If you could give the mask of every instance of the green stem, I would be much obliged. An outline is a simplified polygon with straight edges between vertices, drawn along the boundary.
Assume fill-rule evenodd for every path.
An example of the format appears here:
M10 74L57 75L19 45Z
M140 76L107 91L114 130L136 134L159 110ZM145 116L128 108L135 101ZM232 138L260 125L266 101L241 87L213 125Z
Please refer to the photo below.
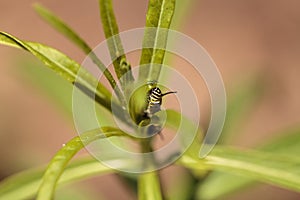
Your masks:
M145 173L140 175L138 179L138 199L141 200L161 200L162 198L161 190L160 185L159 177L157 173L157 172L153 171L155 172L151 172Z

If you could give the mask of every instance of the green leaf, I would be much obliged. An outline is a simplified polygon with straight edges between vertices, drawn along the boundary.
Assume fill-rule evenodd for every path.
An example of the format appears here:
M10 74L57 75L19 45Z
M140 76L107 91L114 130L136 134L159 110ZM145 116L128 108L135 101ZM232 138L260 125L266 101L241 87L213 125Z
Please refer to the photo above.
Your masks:
M238 149L229 148L216 146L212 152L204 159L196 159L186 156L183 157L180 161L183 165L189 168L201 170L210 169L227 172L235 175L239 175L254 179L296 191L300 191L300 171L299 167L300 163L300 160L298 156L281 155L260 151L246 150L242 151ZM230 184L230 181L226 183L226 184Z
M41 167L37 168L23 171L17 174L15 174L3 180L0 184L0 200L5 200L28 199L32 198L37 194L38 188L41 183L45 167ZM96 176L96 175L100 175L114 172L112 169L108 168L103 165L98 161L90 157L88 158L81 158L74 161L67 166L64 172L58 182L58 185L62 185L68 183Z
M264 90L264 86L263 77L258 75L255 77L251 77L239 84L238 88L234 89L234 93L228 96L228 101L226 114L226 118L224 126L218 142L221 143L228 143L233 139L234 135L239 133L238 128L242 126L243 122L245 122L252 109L261 98L263 94Z
M73 86L66 81L61 77L56 75L54 71L52 71L48 68L44 67L40 67L41 63L35 60L26 58L19 60L14 64L18 66L19 73L20 71L19 76L27 81L29 81L32 86L35 87L53 103L58 107L58 111L63 111L68 119L73 122L72 118L73 116L72 100ZM98 121L99 121L106 126L115 126L115 122L109 110L98 104L95 104L95 113L97 117ZM87 102L92 101L91 103L94 103L94 99L89 99L87 96L86 100ZM90 119L85 120L89 121Z
M26 42L16 38L4 32L0 32L0 44L11 46L17 48L23 49L29 52L37 58L43 63L57 74L76 86L85 94L93 99L108 110L111 111L111 107L112 105L116 108L115 111L116 116L125 122L127 122L127 119L121 106L111 98L111 93L100 83L90 73L84 69L76 62L57 50L42 44L38 43L30 42Z
M281 131L281 132L276 134L277 136L278 137L274 137L266 144L260 144L257 148L263 151L270 152L272 152L281 155L289 155L298 156L300 153L300 127L295 127L297 128L292 128L288 130Z
M130 137L130 136L118 129L109 127L103 127L103 128L90 131L83 133L80 137L78 136L71 140L60 149L52 159L45 172L43 178L42 182L39 189L37 199L40 200L52 199L54 195L55 189L58 181L66 166L73 156L86 145L96 140L114 136L126 136Z
M141 200L161 200L162 198L159 180L158 174L155 172L150 172L142 174L141 174L138 179L138 199Z
M34 7L38 14L51 25L56 29L63 34L79 47L82 51L86 53L99 68L104 74L104 75L109 82L113 89L115 90L116 94L121 101L124 101L124 98L111 73L106 68L106 67L92 50L90 46L76 33L60 19L48 10L40 5L35 3Z
M240 190L250 186L254 183L255 179L229 173L225 172L217 171L213 171L208 177L204 179L204 181L200 183L197 190L196 195L199 199L216 199L223 198L228 195L236 191L242 191ZM225 185L224 183L225 179L227 181Z
M228 96L228 102L227 107L226 118L222 133L219 139L218 143L229 143L235 134L239 133L239 129L246 120L253 107L262 96L264 89L264 85L263 80L261 76L257 76L253 77L253 75L245 81L238 85L238 88L235 88L234 93ZM223 196L232 191L239 188L243 188L250 185L254 180L247 178L241 178L237 176L223 172L213 171L205 179L199 186L198 192L200 197L204 199L215 199L219 197ZM218 186L224 184L224 186L220 187ZM220 188L217 191L216 188ZM226 183L230 182L230 184Z
M85 187L84 185L80 184L69 184L71 185L67 185L60 188L56 191L56 199L59 200L106 200L103 197L102 193L96 191L92 189L89 189L92 187Z
M168 109L166 111L167 117L166 122L166 126L174 130L178 131L181 126L181 130L185 131L184 137L180 138L180 141L187 145L191 140L193 142L192 143L189 147L185 153L192 157L197 158L198 158L199 153L201 145L201 142L203 138L203 133L201 129L199 128L198 124L196 124L189 119L178 112L174 110ZM195 129L197 131L194 136Z
M73 115L72 110L72 98L73 86L66 81L61 77L58 76L52 71L48 68L44 67L40 67L41 63L37 61L30 59L29 60L27 56L25 59L17 60L15 64L18 68L18 75L21 76L21 79L24 79L39 90L40 92L46 95L47 99L53 100L54 104L61 110L71 119ZM106 108L101 107L104 109Z
M110 0L99 0L100 11L103 28L107 41L111 57L113 61L114 68L117 76L119 80L121 80L121 83L124 87L127 83L125 82L129 81L131 82L133 81L133 77L131 71L131 67L126 60L126 55L125 57L124 51L121 40L118 34L119 34L118 26L116 20L113 9L112 1ZM126 74L127 78L126 78L122 77Z
M206 158L206 164L223 171L227 171L234 174L239 174L258 179L259 180L297 191L300 191L300 160L298 156L285 156L259 151L241 151L237 149L216 148L213 153Z
M198 192L198 197L202 199L216 199L237 191L240 191L241 189L256 183L255 179L251 178L234 175L229 173L214 171L207 177L203 183L199 185ZM266 152L275 153L273 154L279 155L298 156L300 153L300 128L295 128L288 131L284 131L276 135L280 135L280 136L267 143L269 144L260 145L259 150ZM219 187L220 184L223 187ZM220 188L217 190L214 188Z
M185 25L189 18L187 18L188 15L192 16L192 12L191 11L195 5L197 1L198 0L187 0L183 1L178 1L176 2L176 6L173 18L171 25L171 29L175 30L180 30L183 25Z
M109 110L111 106L111 95L109 91L101 84L89 73L85 70L80 68L80 65L76 62L57 50L42 44L30 42L26 42L16 38L4 32L0 32L0 44L2 44L14 47L23 49L29 52L41 61L48 67L68 81L74 85L76 79L76 84L82 85L82 90L86 93L90 91L94 91L96 85L96 89L95 93L97 102L99 103ZM80 69L80 73L78 73Z
M54 28L58 31L64 35L80 48L81 50L87 54L89 54L92 50L87 43L64 22L58 17L56 16L50 11L41 5L37 3L35 5L34 3L34 8L37 13L38 14L47 22Z
M163 63L165 52L164 48L165 48L167 43L168 29L170 26L173 15L175 8L175 0L149 0L148 9L146 19L146 27L144 35L142 53L140 63L141 68L139 72L139 80L146 80L148 77L148 81L154 81L154 82L158 80L161 68L161 64Z

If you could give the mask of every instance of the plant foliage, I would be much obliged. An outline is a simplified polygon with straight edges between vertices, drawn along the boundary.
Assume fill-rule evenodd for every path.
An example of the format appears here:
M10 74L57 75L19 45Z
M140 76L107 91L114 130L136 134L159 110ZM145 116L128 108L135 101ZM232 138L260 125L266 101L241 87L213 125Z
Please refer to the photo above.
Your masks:
M230 128L244 113L240 111L250 106L259 95L256 90L257 86L250 83L249 87L243 87L241 92L229 105L229 112L222 140L206 158L202 159L197 157L202 136L199 129L198 137L182 157L175 163L191 171L195 182L199 182L196 198L201 199L213 199L222 197L257 181L263 182L296 191L300 192L300 161L298 157L300 150L299 128L292 132L284 131L285 136L273 141L254 150L242 150L220 144L228 141L228 135L232 135ZM139 115L140 110L124 110L126 92L124 90L128 84L132 84L134 79L131 73L131 67L124 54L121 40L118 35L119 31L111 0L99 0L100 12L103 28L108 44L117 80L96 55L92 52L92 48L64 22L47 9L37 4L34 7L38 14L47 22L77 45L84 53L88 55L104 74L111 86L117 93L117 99L112 98L111 92L79 64L61 52L51 47L35 42L30 42L23 40L4 32L0 32L0 44L24 50L30 53L58 75L81 90L84 94L96 93L95 101L108 111L112 113L111 103L121 111L116 116L122 120L127 121L128 114ZM75 154L87 144L97 140L109 137L126 137L135 142L138 141L143 152L152 151L151 140L140 140L114 127L100 127L99 129L86 132L79 137L74 137L54 155L47 167L43 166L39 168L25 171L4 179L0 184L0 199L6 200L13 199L26 199L35 197L41 200L53 199L56 188L62 184L88 178L93 176L117 172L102 165L98 161L91 158L77 159L68 164ZM158 80L166 52L161 48L166 46L168 34L167 30L170 26L175 12L175 0L149 0L148 10L146 16L146 29L143 42L144 46L153 48L143 48L141 56L140 63L146 70L140 70L138 80ZM158 171L138 174L138 198L142 200L163 199L164 197L161 191L161 185ZM167 116L166 126L176 129L179 123L184 123L187 127L194 127L195 125L179 113L173 110L166 110ZM126 79L120 79L126 74L128 74ZM188 128L184 131L189 132Z

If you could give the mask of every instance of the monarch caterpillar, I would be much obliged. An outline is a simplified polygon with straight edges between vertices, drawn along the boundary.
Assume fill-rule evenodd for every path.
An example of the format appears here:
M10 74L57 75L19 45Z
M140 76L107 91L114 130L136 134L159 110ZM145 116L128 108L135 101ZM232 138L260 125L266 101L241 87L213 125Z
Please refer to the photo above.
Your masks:
M147 96L147 104L148 102L147 109L145 111L145 115L150 118L157 112L161 110L160 107L162 103L162 97L169 94L176 93L176 91L172 91L164 93L162 93L160 89L157 87L153 87L155 88L150 89Z

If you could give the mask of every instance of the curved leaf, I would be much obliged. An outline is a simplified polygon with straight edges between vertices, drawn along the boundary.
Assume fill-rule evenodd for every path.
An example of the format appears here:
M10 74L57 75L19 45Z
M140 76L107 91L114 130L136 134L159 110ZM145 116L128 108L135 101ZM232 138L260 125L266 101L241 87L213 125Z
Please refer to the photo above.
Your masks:
M183 1L177 1L176 3L176 7L171 25L171 29L175 30L179 30L188 22L189 18L189 17L186 16L193 14L192 13L191 11L195 5L197 1L198 0L187 0Z
M120 105L111 98L111 93L96 79L87 71L85 69L81 68L79 64L62 53L60 51L39 43L30 42L26 42L18 39L8 34L9 33L0 32L0 44L11 46L16 48L20 48L28 51L56 73L80 89L85 94L90 97L110 111L111 111L111 106L114 106L116 116L122 120L127 124L128 120L124 114L124 111Z
M155 172L148 172L150 173L141 174L138 179L138 196L139 200L161 200L162 198L159 180L158 174Z
M207 164L221 170L227 171L236 174L240 174L244 175L273 184L297 191L300 191L300 161L299 157L291 156L282 156L270 153L266 153L261 151L249 151L243 152L239 150L229 149L216 149L213 154L207 157Z
M226 114L226 118L222 132L219 139L218 138L218 143L222 144L226 143L227 144L234 138L235 134L239 133L239 129L243 124L243 122L247 121L247 117L252 109L261 98L263 94L265 88L264 81L263 83L265 77L260 76L259 74L254 77L253 76L244 81L242 81L234 91L236 91L233 94L228 96L229 97Z
M211 169L218 170L255 179L261 181L265 182L296 191L300 191L300 160L298 156L286 156L269 153L261 151L249 151L251 150L243 151L237 149L222 147L215 147L213 151L204 159L195 159L191 157L185 156L180 160L180 163L189 168L201 170L206 169Z
M239 129L245 120L247 120L247 115L249 115L251 109L255 104L262 96L264 88L262 76L257 76L255 77L251 77L239 84L235 91L232 95L229 95L229 100L227 106L226 118L222 133L218 141L219 144L228 144L232 139L234 135L239 133ZM241 177L225 172L213 171L206 177L204 181L199 184L198 192L198 197L201 199L216 199L221 197L234 191L248 186L255 181L251 178Z
M92 50L86 42L73 30L65 23L59 18L56 16L50 11L41 5L37 3L35 5L34 3L34 8L37 13L40 16L54 28L58 31L64 35L80 48L81 50L87 54L89 54ZM105 69L104 65L102 64L103 69Z
M27 81L32 85L40 90L43 94L47 95L46 97L50 99L58 108L59 110L65 112L62 114L67 114L71 120L72 114L72 97L73 87L70 83L66 81L61 77L57 76L57 74L48 68L44 67L40 67L41 63L26 57L27 58L18 59L14 65L18 66L18 72L21 77L21 79L25 79ZM104 109L106 109L101 106L98 106ZM47 79L44 78L47 77Z
M222 171L213 171L213 172L209 174L207 178L205 178L205 180L199 184L197 189L196 196L200 199L218 199L223 198L228 195L236 191L236 192L248 187L255 182L255 179L226 172ZM226 184L224 184L225 182L226 180Z
M133 77L131 71L131 67L126 60L126 55L125 57L124 51L121 40L118 34L119 34L118 26L116 20L113 9L112 1L110 0L99 0L100 11L103 28L105 35L108 40L107 41L111 57L112 58L115 71L118 78L121 82L121 85L125 86L128 82L127 81L131 82L133 81ZM126 78L122 77L126 74L127 78Z
M258 145L258 149L263 151L276 153L278 155L289 155L298 156L300 153L300 128L299 126L288 130L280 131L282 132L275 134L278 135L266 143Z
M198 192L198 197L202 199L216 199L237 191L250 185L256 182L254 178L245 177L239 176L223 172L215 171L211 173L201 185L199 185ZM260 146L259 150L266 152L275 153L273 154L279 155L286 156L284 155L293 156L298 156L300 152L300 127L292 130L279 133L280 137L274 139L266 144ZM219 189L217 190L214 188L218 188L218 184L223 186Z
M0 44L11 46L23 49L29 52L41 61L48 67L53 70L59 75L74 85L75 82L85 87L82 88L83 92L87 93L87 91L95 91L94 86L97 86L95 93L96 99L99 103L105 107L110 110L111 104L111 96L110 92L89 73L85 70L80 68L80 65L76 62L57 50L42 44L31 42L26 42L16 38L8 34L9 33L0 32ZM80 69L79 77L77 78Z
M3 180L0 184L0 200L32 199L36 195L38 188L41 183L45 167L39 167L39 168L27 170L11 176ZM58 185L60 185L91 177L95 177L96 175L100 175L114 172L112 169L108 168L103 165L98 161L90 157L91 158L82 158L72 162L66 168L64 172L58 182Z
M163 63L165 51L164 49L166 46L167 41L168 29L170 26L173 15L175 8L175 0L149 0L148 9L146 19L146 27L149 29L145 29L142 52L141 57L140 64L142 68L146 68L139 71L139 79L144 80L148 78L148 81L154 81L154 82L158 80L161 68L161 64ZM150 63L150 66L146 65Z
M201 142L203 138L203 133L197 124L196 124L189 119L182 115L178 112L174 110L170 109L166 110L167 117L166 122L166 126L170 128L178 131L181 125L186 133L184 138L180 138L182 142L185 142L186 139L188 144L192 139L192 144L190 145L185 153L186 154L195 158L198 158L199 153L201 145ZM197 133L192 133L197 129Z
M38 14L51 25L56 29L63 34L68 38L87 54L92 60L99 68L104 74L106 78L109 82L112 87L116 92L116 95L121 99L119 100L124 100L124 98L112 75L106 67L92 50L90 46L74 31L60 19L57 17L51 12L42 6L38 4L35 4L34 7Z
M52 159L49 164L43 177L42 183L39 189L37 199L40 200L52 199L54 194L57 183L67 164L76 153L80 150L86 145L98 139L100 139L115 136L126 136L131 137L125 133L118 129L109 127L103 127L103 128L90 131L83 133L80 137L78 136L71 140L60 149Z

